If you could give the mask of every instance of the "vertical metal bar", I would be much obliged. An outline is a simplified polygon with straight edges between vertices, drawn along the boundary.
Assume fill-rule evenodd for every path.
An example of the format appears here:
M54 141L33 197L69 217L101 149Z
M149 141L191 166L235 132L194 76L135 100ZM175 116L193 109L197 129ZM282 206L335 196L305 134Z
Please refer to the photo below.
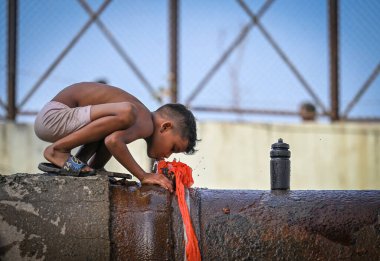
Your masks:
M328 0L329 24L329 31L330 65L330 88L331 108L331 112L330 117L331 121L335 121L339 120L339 59L339 45L338 41L339 25L338 16L339 0Z
M7 51L8 55L7 62L7 77L8 95L7 118L8 120L15 121L16 117L17 108L16 107L16 66L17 61L16 57L17 53L17 12L18 0L8 0L8 42Z
M178 100L178 78L179 80L178 71L178 41L179 41L178 36L178 24L179 18L178 20L179 6L179 0L170 0L169 3L169 48L170 58L169 84L170 90L171 102L176 103Z

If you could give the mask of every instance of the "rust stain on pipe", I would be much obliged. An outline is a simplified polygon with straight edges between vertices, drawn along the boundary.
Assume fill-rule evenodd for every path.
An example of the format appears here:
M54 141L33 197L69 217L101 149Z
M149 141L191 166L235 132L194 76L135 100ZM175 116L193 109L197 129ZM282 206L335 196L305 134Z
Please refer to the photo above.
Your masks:
M380 197L380 191L297 191L277 192L255 191L237 192L225 191L202 191L202 235L205 239L203 256L210 260L217 258L232 260L244 260L254 257L258 259L292 260L319 259L325 260L335 258L350 260L364 256L375 258L380 257L380 233L379 229ZM230 215L224 215L218 210L223 208L227 203L230 207Z
M111 235L111 260L173 260L172 256L173 254L172 248L170 196L166 196L164 189L147 186L140 188L133 186L110 186L111 218L110 231Z

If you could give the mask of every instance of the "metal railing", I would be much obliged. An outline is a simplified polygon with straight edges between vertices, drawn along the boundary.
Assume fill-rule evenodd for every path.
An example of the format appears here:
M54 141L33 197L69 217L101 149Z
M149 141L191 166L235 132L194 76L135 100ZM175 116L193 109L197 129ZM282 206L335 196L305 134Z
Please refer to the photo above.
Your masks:
M311 100L317 107L320 115L328 117L332 121L340 120L345 121L359 120L368 121L379 121L380 117L370 117L356 118L349 115L360 102L363 96L374 84L380 72L380 63L369 73L368 77L344 108L340 99L340 91L346 87L341 85L340 76L341 57L340 50L340 0L327 0L328 45L328 54L329 60L328 64L330 97L329 105L320 98L320 94L307 80L300 69L269 31L262 22L264 15L270 12L270 8L275 4L275 0L266 0L256 13L252 9L245 0L237 0L235 4L244 12L249 21L241 27L240 31L217 60L200 78L198 83L183 100L186 105L196 111L202 112L246 114L256 114L287 116L298 116L300 111L292 109L281 109L261 108L220 104L211 106L197 104L195 100L206 89L210 86L210 82L221 68L247 39L248 35L256 28L263 38L290 71ZM17 81L18 71L19 36L18 32L20 16L19 11L19 0L7 0L7 46L6 71L7 97L0 97L0 107L5 113L2 117L14 122L18 115L34 115L38 112L26 109L25 105L73 48L89 29L93 25L97 27L114 50L132 72L153 99L160 104L163 100L160 91L147 78L132 57L128 54L126 46L122 44L103 21L101 16L111 3L111 0L106 0L95 10L84 0L76 0L88 16L88 20L79 28L77 32L30 88L17 104L16 99L18 87ZM171 0L167 1L169 26L168 33L169 42L168 49L169 58L168 81L168 89L171 102L181 102L178 93L181 89L180 82L181 77L179 67L181 57L179 41L181 31L180 27L181 21L179 14L184 10L180 10L180 0ZM191 52L191 50L182 50L182 52ZM380 53L376 53L376 54L380 59Z

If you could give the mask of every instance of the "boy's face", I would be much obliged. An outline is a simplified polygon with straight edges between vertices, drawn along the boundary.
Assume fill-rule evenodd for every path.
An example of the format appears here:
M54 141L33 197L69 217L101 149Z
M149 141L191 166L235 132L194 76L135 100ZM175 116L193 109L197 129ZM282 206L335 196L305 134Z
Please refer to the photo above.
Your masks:
M188 140L183 138L175 130L174 132L173 126L171 122L164 122L159 129L155 130L152 138L148 144L147 153L149 157L159 160L170 157L171 153L176 153L185 152L188 145Z

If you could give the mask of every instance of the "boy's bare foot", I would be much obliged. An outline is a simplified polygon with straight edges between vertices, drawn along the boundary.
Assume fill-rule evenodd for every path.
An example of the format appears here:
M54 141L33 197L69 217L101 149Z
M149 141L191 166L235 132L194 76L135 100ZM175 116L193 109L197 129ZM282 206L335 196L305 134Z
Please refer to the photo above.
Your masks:
M54 149L54 144L51 144L45 149L44 154L45 159L54 164L60 167L63 167L64 163L67 161L70 156L70 153L68 152L62 152ZM81 170L85 172L86 172L94 170L89 167L90 166L86 166Z

